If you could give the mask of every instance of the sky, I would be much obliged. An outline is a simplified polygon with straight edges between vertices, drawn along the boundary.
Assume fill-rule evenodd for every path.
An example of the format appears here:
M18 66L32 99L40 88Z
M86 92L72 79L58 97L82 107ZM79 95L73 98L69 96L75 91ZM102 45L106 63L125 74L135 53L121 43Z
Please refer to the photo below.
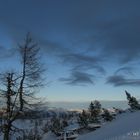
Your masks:
M15 49L18 43L22 42L27 32L30 32L33 38L40 45L42 56L42 60L45 65L46 71L44 75L46 78L46 87L45 87L39 91L38 96L45 97L50 101L89 101L97 99L98 100L124 100L126 99L124 90L126 90L136 97L140 98L140 77L139 73L140 69L140 0L61 0L0 0L0 71L5 71L5 69L16 69L19 65L19 60L18 55L16 55Z

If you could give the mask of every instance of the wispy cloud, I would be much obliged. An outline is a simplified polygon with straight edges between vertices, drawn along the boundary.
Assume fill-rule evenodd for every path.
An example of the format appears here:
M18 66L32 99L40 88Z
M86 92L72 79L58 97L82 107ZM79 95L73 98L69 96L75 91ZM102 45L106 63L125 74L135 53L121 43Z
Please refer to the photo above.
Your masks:
M98 75L104 75L106 72L102 65L101 66L102 60L97 56L91 56L83 54L69 53L71 54L62 55L61 57L63 65L64 64L70 66L70 76L67 78L63 78L65 77L58 79L61 81L65 82L66 84L73 85L82 85L82 86L86 84L86 85L88 84L93 85L95 82L95 76L94 76L96 73L96 78L98 78ZM89 74L90 73L92 74Z
M99 56L93 56L77 53L78 54L74 53L69 53L71 54L61 55L61 57L63 61L63 63L71 65L73 68L71 69L76 70L91 70L92 68L93 72L95 70L103 74L105 74L105 69L101 66L102 60Z
M42 48L42 49L46 54L50 54L50 55L59 57L61 55L69 52L70 50L62 45L61 44L60 42L50 40L44 39L39 39L37 37L37 40L39 40L39 43Z
M66 78L62 77L61 81L65 81L67 83L81 83L85 81L90 84L95 82L91 77L94 75L105 75L108 71L110 75L110 68L105 65L112 63L117 66L121 66L121 68L115 71L113 76L108 77L107 82L115 86L120 85L135 85L140 81L133 79L127 77L134 74L131 70L131 62L140 63L140 38L140 27L139 29L140 21L140 1L124 0L119 0L115 1L109 0L106 1L102 0L72 0L68 2L64 0L58 1L53 2L53 1L34 2L33 0L27 1L17 2L14 0L8 4L4 1L0 6L0 19L3 23L6 32L10 34L9 36L13 39L15 39L18 43L18 39L24 37L23 33L29 30L34 34L40 45L45 55L55 59L57 64L59 59L59 65L64 65L68 67L67 74L70 74L70 77ZM1 52L0 57L2 58L4 56ZM4 48L1 48L2 52L5 52ZM122 65L126 65L127 63L127 67L122 67ZM7 12L4 11L7 9ZM8 54L4 55L7 56Z
M93 86L94 82L94 75L83 72L81 72L75 71L71 73L70 77L66 78L60 78L59 80L67 84L72 85L85 85L92 84Z
M5 59L10 58L16 53L16 49L14 48L10 48L8 49L3 46L0 46L0 59Z
M121 75L113 75L115 76L111 76L107 78L107 82L105 83L111 84L116 87L121 86L140 86L140 79L130 79L125 77Z
M106 83L109 84L110 84L116 87L121 86L139 86L140 84L140 80L138 77L136 80L135 76L133 72L134 72L134 68L129 66L130 67L126 66L124 67L122 67L118 69L114 72L114 75L112 75L108 77L107 76Z
M116 70L114 74L115 75L121 74L130 75L134 75L133 70L134 72L134 68L133 68L129 66L125 67L122 67Z

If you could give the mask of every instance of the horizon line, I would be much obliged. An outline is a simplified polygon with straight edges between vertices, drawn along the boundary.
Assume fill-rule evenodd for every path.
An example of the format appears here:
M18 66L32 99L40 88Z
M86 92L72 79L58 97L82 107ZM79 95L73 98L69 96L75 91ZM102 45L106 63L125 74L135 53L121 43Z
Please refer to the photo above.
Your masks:
M89 102L94 101L97 99L93 100L85 100L81 101L77 100L72 101L62 100L51 100L47 101L48 103L51 102L70 102L68 103L73 102ZM115 101L113 102L117 101L115 102L120 101L126 101L128 100L96 100L101 102L103 101L108 102L110 102Z

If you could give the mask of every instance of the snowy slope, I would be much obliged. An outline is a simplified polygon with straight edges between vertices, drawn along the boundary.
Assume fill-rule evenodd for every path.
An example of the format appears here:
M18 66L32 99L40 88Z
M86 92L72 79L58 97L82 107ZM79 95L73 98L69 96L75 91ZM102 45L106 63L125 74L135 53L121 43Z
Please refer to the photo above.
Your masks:
M134 112L132 113L128 112L120 115L113 121L106 124L99 129L93 132L83 135L80 136L76 139L79 140L115 140L128 140L129 134L133 135L135 136L133 136L135 140L140 140L139 131L140 133L140 111L136 112ZM132 140L132 136L131 137L130 139Z
M56 136L51 132L49 132L43 136L42 140L57 140Z
M81 135L76 139L78 140L140 140L140 111L136 111L138 112L132 112L134 113L129 112L118 115L116 119L111 122L109 122L105 124L100 128L95 131L85 134ZM21 123L21 121L17 121L19 127L20 125L20 128L29 129L33 127L34 125L29 122L31 121L25 121ZM57 140L57 138L53 133L49 132L49 133L42 134L43 137L42 140ZM78 127L74 125L72 127L70 124L69 129L74 126L74 127ZM11 140L15 140L15 136L13 134L13 139ZM39 125L38 129L41 129L41 125ZM0 140L2 140L3 139L1 135L0 136Z

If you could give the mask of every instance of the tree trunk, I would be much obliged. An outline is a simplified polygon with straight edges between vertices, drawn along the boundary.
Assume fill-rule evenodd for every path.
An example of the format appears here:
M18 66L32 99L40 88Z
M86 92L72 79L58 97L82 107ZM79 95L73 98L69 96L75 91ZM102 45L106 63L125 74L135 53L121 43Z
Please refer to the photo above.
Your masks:
M4 133L4 137L3 140L10 140L10 134L11 124L5 125L5 126L4 130L5 129Z

